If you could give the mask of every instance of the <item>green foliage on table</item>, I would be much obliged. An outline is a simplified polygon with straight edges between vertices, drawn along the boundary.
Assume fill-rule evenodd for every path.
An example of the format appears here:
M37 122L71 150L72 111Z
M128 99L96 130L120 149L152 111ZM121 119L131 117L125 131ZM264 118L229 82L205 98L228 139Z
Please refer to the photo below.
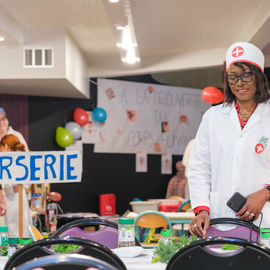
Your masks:
M160 262L167 263L168 263L171 258L178 250L191 242L196 240L198 239L197 236L193 235L192 235L190 239L188 236L184 235L179 239L173 239L173 241L165 244L164 242L159 242L157 247L154 253L154 258L152 259L152 263Z
M239 246L231 244L222 244L221 247L222 250L235 250L239 248Z
M76 250L80 247L79 245L67 244L58 244L54 246L52 250L55 252L60 253L68 253L72 252Z
M0 256L8 256L8 247L4 246L0 248Z

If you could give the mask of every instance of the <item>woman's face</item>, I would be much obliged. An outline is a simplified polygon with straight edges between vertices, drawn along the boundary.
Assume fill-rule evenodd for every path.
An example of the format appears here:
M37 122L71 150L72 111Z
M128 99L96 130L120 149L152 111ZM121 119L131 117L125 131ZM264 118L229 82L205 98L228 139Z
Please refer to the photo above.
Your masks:
M8 130L8 120L4 114L0 113L0 134L7 134Z
M183 162L178 162L176 163L176 167L177 171L181 174L184 174L185 172L185 168L183 164L181 163Z
M236 84L229 84L231 90L237 101L238 102L254 102L254 97L256 93L256 79L254 75L252 75L252 80L248 82L244 82L239 78ZM250 68L248 66L244 65L243 64L243 69L233 64L231 64L228 69L227 74L230 75L234 75L239 76L244 73L247 72L251 72Z

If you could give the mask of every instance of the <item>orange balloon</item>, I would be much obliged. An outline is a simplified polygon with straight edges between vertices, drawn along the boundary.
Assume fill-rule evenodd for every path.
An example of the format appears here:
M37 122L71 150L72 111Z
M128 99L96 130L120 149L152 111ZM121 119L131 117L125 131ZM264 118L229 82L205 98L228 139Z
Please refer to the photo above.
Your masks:
M212 104L217 104L223 101L224 97L224 94L218 88L209 86L209 87L204 88L201 93L201 96L203 100L207 103Z

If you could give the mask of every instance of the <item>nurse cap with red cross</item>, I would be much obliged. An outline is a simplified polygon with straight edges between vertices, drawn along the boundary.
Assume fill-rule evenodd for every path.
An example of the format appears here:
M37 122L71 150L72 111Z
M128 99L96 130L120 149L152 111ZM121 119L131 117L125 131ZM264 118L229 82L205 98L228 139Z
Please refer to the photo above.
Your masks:
M263 73L264 67L264 56L261 50L254 45L250 43L244 42L237 42L230 46L231 47L227 50L226 57L226 71L230 65L237 62L247 62L251 64L255 65L260 68Z

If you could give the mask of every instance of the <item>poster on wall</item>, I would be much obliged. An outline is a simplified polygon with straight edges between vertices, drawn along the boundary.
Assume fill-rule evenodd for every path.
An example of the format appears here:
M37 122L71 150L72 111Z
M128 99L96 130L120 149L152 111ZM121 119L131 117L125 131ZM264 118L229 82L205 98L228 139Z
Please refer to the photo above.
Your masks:
M168 154L162 154L161 157L161 174L172 174L172 155Z
M136 156L136 172L147 172L147 155L145 151L137 151Z
M201 90L181 87L175 87L151 84L122 81L116 80L98 79L98 107L105 109L107 113L107 117L106 121L99 131L98 138L95 144L94 152L121 153L135 153L143 149L148 154L160 154L164 153L176 155L182 155L189 140L195 136L203 115L210 106L201 99Z

